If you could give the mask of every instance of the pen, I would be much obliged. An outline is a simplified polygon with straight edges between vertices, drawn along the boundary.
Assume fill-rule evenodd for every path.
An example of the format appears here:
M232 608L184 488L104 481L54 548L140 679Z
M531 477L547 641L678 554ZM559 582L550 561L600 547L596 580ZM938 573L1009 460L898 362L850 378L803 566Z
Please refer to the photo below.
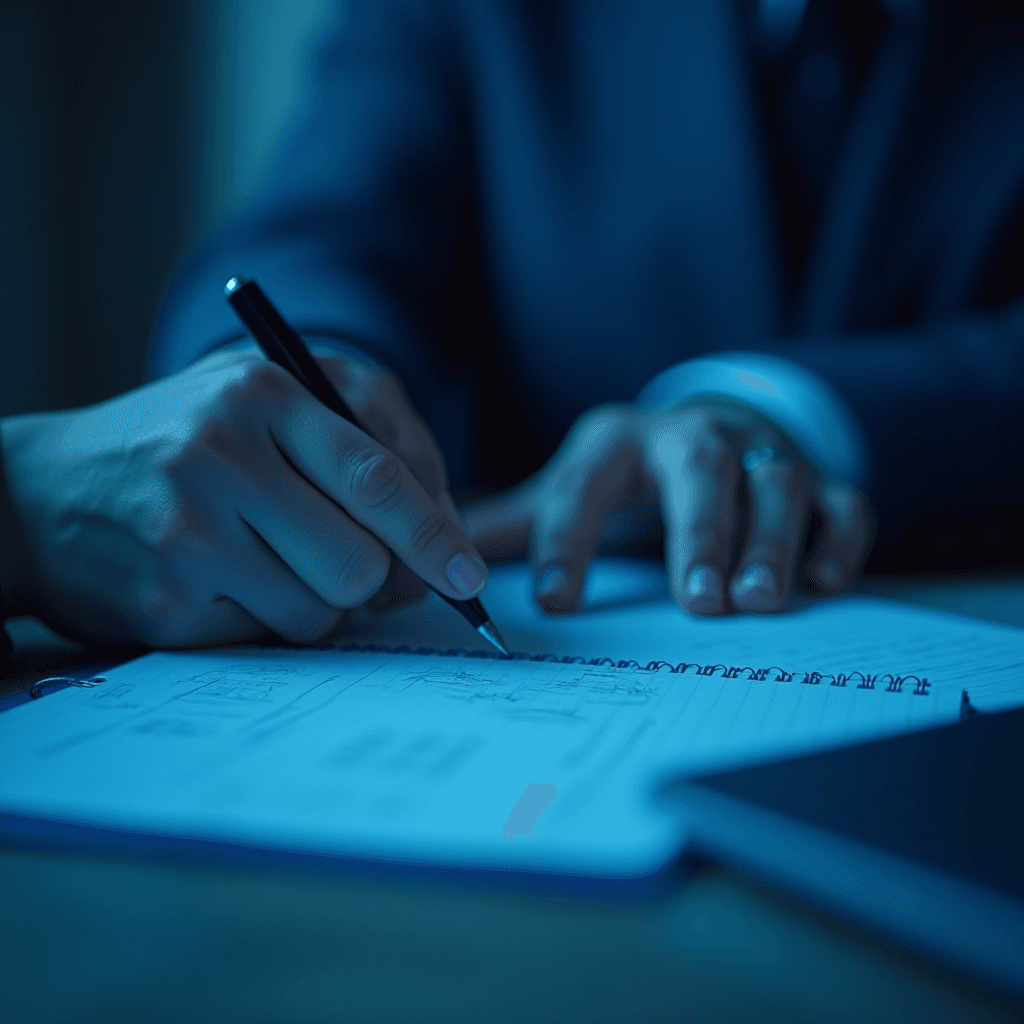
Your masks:
M225 286L225 294L231 306L268 359L289 372L329 409L359 429L364 429L353 412L329 380L299 335L286 321L254 281L232 276ZM504 655L509 653L501 636L478 597L468 600L453 599L431 587L434 592L460 613L479 634Z

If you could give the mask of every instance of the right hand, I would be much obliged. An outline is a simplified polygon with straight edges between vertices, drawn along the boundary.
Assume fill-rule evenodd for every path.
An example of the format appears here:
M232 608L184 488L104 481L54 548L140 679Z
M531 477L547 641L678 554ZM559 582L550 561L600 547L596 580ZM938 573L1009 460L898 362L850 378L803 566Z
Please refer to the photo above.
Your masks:
M395 379L382 369L335 356L320 360L372 437L330 412L289 375L254 352L221 351L170 377L85 410L17 417L3 421L4 459L15 529L21 533L17 578L3 581L9 613L34 613L65 635L96 641L171 647L224 643L257 638L271 631L292 642L312 642L332 632L348 609L366 602L396 577L389 548L416 576L453 598L473 597L486 585L487 571L451 503L441 454ZM408 578L396 587L409 591Z

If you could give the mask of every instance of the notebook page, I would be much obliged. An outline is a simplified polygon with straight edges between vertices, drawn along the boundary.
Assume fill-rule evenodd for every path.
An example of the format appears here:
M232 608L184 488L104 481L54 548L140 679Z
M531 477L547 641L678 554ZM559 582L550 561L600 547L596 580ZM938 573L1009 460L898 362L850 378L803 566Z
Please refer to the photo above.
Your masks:
M825 654L806 640L809 653L781 683L775 670L725 679L716 664L739 666L728 646L704 645L702 674L532 662L293 649L239 649L187 654L155 653L117 669L95 690L68 689L0 716L0 810L36 817L326 854L493 868L520 868L604 875L636 875L656 870L669 861L685 842L681 823L652 805L648 795L665 770L698 769L793 753L956 719L959 691L863 689L804 678ZM770 667L775 654L752 662L754 669ZM532 812L522 804L540 796Z
M485 598L488 609L513 650L592 657L602 655L620 659L712 662L730 656L734 666L768 658L765 664L796 665L824 672L895 672L924 674L934 689L968 690L973 704L984 710L997 710L1024 705L1024 630L876 598L853 596L818 602L807 601L784 614L768 616L742 615L705 619L685 615L669 600L664 572L654 563L625 559L600 559L592 567L584 597L590 608L585 614L558 617L544 616L532 601L530 571L522 565L496 566ZM421 605L386 616L361 616L349 635L353 640L486 649L486 643L438 600L432 598Z

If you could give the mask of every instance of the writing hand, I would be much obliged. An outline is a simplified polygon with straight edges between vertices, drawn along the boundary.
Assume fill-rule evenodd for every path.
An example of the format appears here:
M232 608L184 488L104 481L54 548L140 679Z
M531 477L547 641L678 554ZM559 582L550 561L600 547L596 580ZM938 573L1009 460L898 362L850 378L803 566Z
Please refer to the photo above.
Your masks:
M782 608L797 579L819 592L835 594L855 582L873 537L871 512L865 497L852 486L822 478L784 433L759 412L724 398L704 397L663 413L623 405L597 408L579 419L547 466L518 488L465 510L471 537L486 557L523 557L529 548L536 572L536 600L548 612L572 611L578 604L587 564L594 555L610 515L619 520L619 541L639 541L644 531L643 510L652 505L663 530L665 557L673 595L682 608L697 614L720 614L731 609L768 613Z
M68 636L173 647L257 638L268 629L292 641L308 643L332 631L346 610L378 594L392 569L389 547L417 576L454 598L469 598L484 588L487 571L450 503L442 457L396 381L383 370L338 357L321 362L374 438L328 411L286 372L251 352L217 352L179 374L86 410L5 419L3 441L9 493L24 552L14 580L4 580L9 612L32 611Z

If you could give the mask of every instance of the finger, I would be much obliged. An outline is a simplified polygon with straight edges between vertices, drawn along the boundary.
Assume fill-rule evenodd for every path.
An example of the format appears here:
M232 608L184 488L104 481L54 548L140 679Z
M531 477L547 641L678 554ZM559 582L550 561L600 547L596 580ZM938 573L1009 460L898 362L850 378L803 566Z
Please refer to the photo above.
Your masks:
M464 521L469 535L484 558L490 561L503 561L525 558L527 554L536 496L538 488L536 479L532 479L525 484L492 498L482 500L466 507L463 513Z
M309 643L321 638L333 630L345 613L323 600L299 579L251 525L239 517L230 542L234 557L224 576L223 594L283 638L294 643Z
M234 601L224 596L220 596L210 603L203 618L189 634L188 646L208 646L265 640L273 637L273 631Z
M396 436L393 446L387 446L409 467L428 495L436 503L441 504L446 497L450 500L447 476L443 458L430 431L416 412L405 402L400 403L393 404Z
M536 569L536 600L548 612L569 612L577 607L582 590L587 566L595 551L604 519L612 507L623 498L638 475L640 459L629 423L620 410L608 409L588 415L573 431L545 474L535 500L533 523L534 560Z
M369 436L309 398L290 402L290 407L273 417L271 429L280 447L299 472L344 509L357 522L385 544L423 580L451 598L466 599L477 595L487 583L487 568L459 523L428 496L420 483L400 459Z
M748 472L746 478L750 499L748 539L731 582L730 593L733 605L740 610L766 612L775 611L782 607L791 588L806 532L810 495L809 470L788 457L773 457L766 459Z
M870 549L873 538L873 518L867 499L852 486L836 482L824 482L817 487L813 507L820 525L806 561L805 586L816 592L826 594L838 593L853 585L859 575Z
M665 537L666 560L672 592L681 607L696 614L718 614L726 609L725 583L731 561L737 525L736 505L739 464L734 444L704 416L693 414L660 425L652 431L647 448L648 467L658 483Z
M448 482L443 458L431 433L412 405L401 383L392 375L381 367L368 363L354 362L333 358L323 360L325 369L367 433L399 457L414 474L432 500L439 504L448 493Z
M232 600L213 593L199 595L186 588L164 585L151 581L131 589L132 606L128 619L133 625L119 634L121 638L130 632L148 646L158 648L202 647L258 640L272 635L269 628ZM199 570L188 572L190 580L202 575ZM96 640L104 640L108 637L96 636Z
M278 451L274 450L267 455L260 478L236 499L236 508L242 517L304 584L327 604L337 608L352 608L366 601L380 589L387 578L392 560L386 547L367 530L352 520L339 506L301 477Z
M426 586L410 569L397 559L392 559L390 571L383 585L368 601L369 608L375 612L388 612L421 599L426 593Z

